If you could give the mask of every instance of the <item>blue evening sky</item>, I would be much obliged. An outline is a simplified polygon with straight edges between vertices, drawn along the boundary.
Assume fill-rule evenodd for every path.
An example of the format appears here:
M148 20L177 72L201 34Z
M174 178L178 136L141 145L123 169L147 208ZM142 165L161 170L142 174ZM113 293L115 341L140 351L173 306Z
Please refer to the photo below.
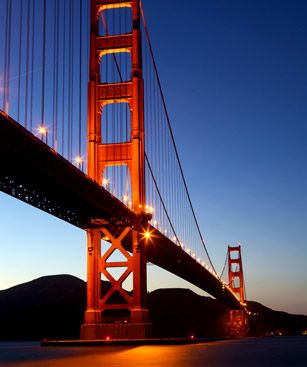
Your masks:
M255 300L275 309L307 314L307 148L307 2L303 0L196 0L188 3L176 0L143 0L147 22L174 132L193 203L210 253L217 270L221 270L225 258L227 245L241 243L245 278L248 299ZM46 274L69 273L85 279L86 271L86 236L82 231L0 193L0 290ZM188 284L154 266L148 266L148 290L164 287L188 287Z
M195 1L187 6L177 1L145 2L148 24L179 150L186 176L199 219L215 264L221 269L226 244L242 243L247 294L250 299L255 299L275 308L307 313L307 95L307 1L242 0L208 1Z

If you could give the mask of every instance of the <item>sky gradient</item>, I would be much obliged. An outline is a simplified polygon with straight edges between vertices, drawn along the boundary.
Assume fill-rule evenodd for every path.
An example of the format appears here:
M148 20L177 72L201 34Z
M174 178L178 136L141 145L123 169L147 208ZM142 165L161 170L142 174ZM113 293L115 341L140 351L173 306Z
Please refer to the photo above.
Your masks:
M258 301L269 307L290 312L307 314L307 167L307 62L307 3L303 0L252 0L228 0L194 1L192 6L180 6L176 0L156 1L143 0L143 4L152 43L177 145L193 203L210 254L217 270L222 270L228 244L241 244L245 279L248 299ZM69 273L85 279L86 269L86 236L82 231L0 193L0 290L47 274ZM148 266L148 290L164 287L188 287L188 284L154 266Z

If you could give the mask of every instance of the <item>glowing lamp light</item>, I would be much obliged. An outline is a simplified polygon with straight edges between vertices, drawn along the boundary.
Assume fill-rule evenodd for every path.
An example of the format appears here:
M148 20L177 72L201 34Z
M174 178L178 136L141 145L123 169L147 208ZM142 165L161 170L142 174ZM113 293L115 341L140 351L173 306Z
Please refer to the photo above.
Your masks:
M36 136L40 135L41 140L45 140L45 143L48 144L48 128L46 126L42 125L36 128L38 129L36 129L37 133Z
M110 339L110 337L108 335L106 338L106 341L109 341Z
M48 131L47 127L45 126L40 126L37 128L37 132L42 135L46 135Z
M124 195L123 197L123 201L125 202L129 202L127 201L129 200L128 195Z
M145 239L150 239L151 237L151 233L149 231L145 231L144 236Z
M76 164L82 164L84 161L84 159L80 156L79 155L75 157L74 160Z
M145 208L146 212L149 213L153 213L154 212L154 208L152 206L146 205Z
M102 180L103 185L107 186L109 183L109 179L105 178Z
M157 226L158 223L157 220L154 220L153 223L154 226Z
M172 242L173 240L175 243L176 239L176 236L173 236L172 238Z

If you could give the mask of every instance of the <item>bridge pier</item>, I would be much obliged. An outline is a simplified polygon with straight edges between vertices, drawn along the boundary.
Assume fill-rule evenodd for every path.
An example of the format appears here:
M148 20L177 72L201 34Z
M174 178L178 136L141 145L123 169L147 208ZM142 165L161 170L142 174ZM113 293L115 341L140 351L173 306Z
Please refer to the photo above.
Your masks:
M81 340L109 340L132 339L145 339L149 338L151 330L151 325L146 323L139 323L141 324L133 323L129 323L125 324L121 323L115 324L108 324L86 325L87 324L82 325L82 329Z
M246 336L248 329L248 322L246 312L245 310L230 310L229 315L230 315L228 331L229 336L234 337L241 337Z
M86 340L113 339L144 339L151 336L151 326L146 305L146 261L143 248L144 242L138 232L130 227L122 228L111 231L110 228L88 229L87 264L87 309L85 313L84 323L81 327L81 339ZM132 274L133 291L129 292L123 288L123 283ZM122 257L121 261L115 261L111 258L115 252ZM123 245L125 241L125 246L131 247L131 252L126 251ZM109 283L103 283L104 278ZM119 274L115 275L114 268Z
M98 262L100 255L100 231L97 229L87 230L87 297L87 309L85 312L84 324L81 327L81 339L98 339L98 334L97 325L101 325L101 312L98 305L98 297L100 286L98 277L95 275L98 270Z

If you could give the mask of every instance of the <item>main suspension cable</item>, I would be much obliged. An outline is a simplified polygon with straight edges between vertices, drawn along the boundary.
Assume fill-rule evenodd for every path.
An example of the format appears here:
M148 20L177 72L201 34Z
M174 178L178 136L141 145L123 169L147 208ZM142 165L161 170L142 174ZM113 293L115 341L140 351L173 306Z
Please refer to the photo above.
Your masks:
M221 273L219 277L221 279L225 270L228 258L228 253L229 253L227 249L226 256L223 268Z
M144 24L145 33L147 40L154 69L163 106L166 117L166 120L168 125L171 138L175 153L179 167L184 186L186 193L190 206L192 213L197 229L199 235L203 246L211 266L216 274L216 271L210 257L206 247L205 242L200 229L196 216L189 192L187 186L181 163L176 145L173 133L171 126L170 121L162 88L154 56L147 26L142 5L140 0L140 6L142 19Z
M155 178L149 161L146 153L145 152L145 157L146 163L147 163L153 180L159 197L163 207L165 213L168 219L172 230L175 236L178 243L179 245L180 243L180 242L173 225L169 215L163 199L159 189Z

